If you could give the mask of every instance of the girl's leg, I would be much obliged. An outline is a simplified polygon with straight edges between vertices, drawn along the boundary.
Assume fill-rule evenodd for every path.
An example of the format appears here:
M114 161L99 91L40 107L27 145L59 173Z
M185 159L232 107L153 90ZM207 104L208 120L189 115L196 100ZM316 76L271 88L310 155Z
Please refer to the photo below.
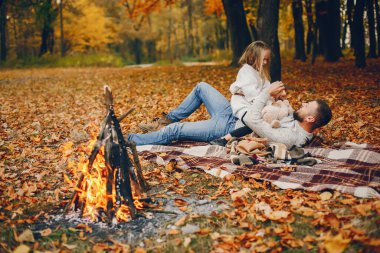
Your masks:
M192 91L178 107L170 112L166 117L173 122L177 122L187 117L192 114L195 110L199 108L202 103L204 103L209 114L213 117L217 115L232 115L232 112L229 101L219 92L214 88L206 83L202 82L197 85Z

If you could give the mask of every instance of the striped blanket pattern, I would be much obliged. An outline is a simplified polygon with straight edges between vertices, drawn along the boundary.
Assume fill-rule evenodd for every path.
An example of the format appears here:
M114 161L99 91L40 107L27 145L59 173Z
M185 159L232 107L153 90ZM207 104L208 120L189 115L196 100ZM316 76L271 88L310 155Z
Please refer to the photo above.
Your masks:
M348 193L358 197L367 198L380 198L380 146L369 145L365 144L360 145L350 142L341 143L330 146L324 146L312 144L305 148L305 151L309 153L321 162L313 166L289 165L282 163L267 163L245 166L239 166L235 165L230 162L229 155L226 148L205 143L193 142L183 142L168 146L154 145L138 146L139 155L150 161L163 165L174 159L177 161L177 165L182 169L197 168L204 170L205 172L219 177L223 177L229 174L239 174L245 177L260 180L268 181L282 189L301 189L309 191L338 190L343 193Z

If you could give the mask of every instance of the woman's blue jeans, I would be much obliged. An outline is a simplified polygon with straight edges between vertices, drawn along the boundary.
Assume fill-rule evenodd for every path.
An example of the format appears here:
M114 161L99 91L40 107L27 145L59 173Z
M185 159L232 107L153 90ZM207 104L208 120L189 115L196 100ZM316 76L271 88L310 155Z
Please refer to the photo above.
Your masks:
M145 134L128 134L128 140L136 142L137 145L160 144L169 144L174 141L182 141L186 140L193 141L210 141L214 139L222 137L234 129L236 121L236 119L233 115L229 101L219 92L209 84L201 82L199 83L178 107L170 112L167 116L173 123L157 131ZM178 122L187 117L200 107L202 103L205 105L207 110L211 117L209 120L193 122Z

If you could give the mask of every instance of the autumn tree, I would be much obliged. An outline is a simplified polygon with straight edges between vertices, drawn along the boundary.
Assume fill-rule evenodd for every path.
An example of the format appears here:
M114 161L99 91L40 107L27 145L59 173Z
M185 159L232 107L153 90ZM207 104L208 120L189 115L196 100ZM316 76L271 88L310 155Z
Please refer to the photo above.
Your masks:
M250 43L251 41L250 33L249 32L242 0L222 0L223 5L225 12L228 21L231 34L231 41L232 53L233 53L231 65L237 66L238 61L245 49Z
M221 0L205 0L204 5L205 11L204 9L205 14L209 16L213 16L215 21L214 25L214 29L216 41L216 48L219 49L224 49L227 47L228 41L228 34L227 36L228 31L227 26L223 21L223 17L224 11L223 4Z
M279 7L279 0L260 0L258 11L257 24L258 38L263 41L267 43L271 48L271 55L270 70L272 81L281 80L281 61L279 45L278 34Z
M305 51L304 34L304 29L303 22L302 18L303 14L302 0L292 0L292 10L294 22L295 36L295 59L300 59L298 60L305 61L306 59Z
M67 46L72 52L80 53L91 52L100 52L108 50L108 45L118 40L117 33L116 34L117 28L110 18L106 17L105 14L104 9L98 6L90 0L77 0L72 7L73 11L67 13L65 19Z

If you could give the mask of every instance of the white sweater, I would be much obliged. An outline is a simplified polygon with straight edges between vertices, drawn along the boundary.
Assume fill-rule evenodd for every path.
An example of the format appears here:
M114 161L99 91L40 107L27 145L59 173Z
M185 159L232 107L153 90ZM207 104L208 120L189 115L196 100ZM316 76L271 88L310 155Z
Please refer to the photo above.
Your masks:
M252 104L256 97L265 89L271 84L268 80L263 80L260 75L258 71L248 64L244 64L239 71L237 75L236 81L230 86L230 91L232 94L231 101L231 105L234 116L241 120L242 116L247 112L248 107ZM240 90L245 96L233 95Z
M260 137L267 138L269 142L277 142L285 144L290 149L293 145L300 146L298 147L305 145L313 136L313 134L306 131L300 126L298 121L293 119L286 124L280 128L272 128L269 124L265 122L262 118L261 112L270 97L268 91L264 90L255 100L253 104L249 108L245 117L244 116L244 120L248 127L252 129L254 133L260 136Z

